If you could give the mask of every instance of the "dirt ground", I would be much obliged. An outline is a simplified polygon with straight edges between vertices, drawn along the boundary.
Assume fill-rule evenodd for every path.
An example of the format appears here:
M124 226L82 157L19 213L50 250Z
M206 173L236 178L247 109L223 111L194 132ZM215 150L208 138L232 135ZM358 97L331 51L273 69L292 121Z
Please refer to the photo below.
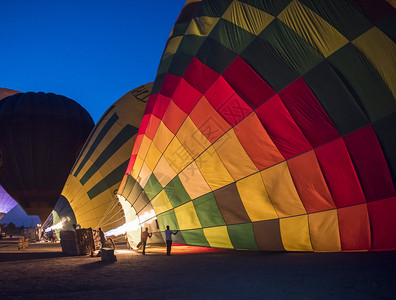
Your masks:
M149 248L146 255L122 249L116 251L117 263L102 263L100 257L78 256L80 257L62 256L60 245L47 243L31 245L27 251L17 251L17 239L2 239L0 243L0 299L103 299L270 299L396 299L396 252L326 253L293 253L230 251L201 251L196 247L174 246L172 256L166 257L164 248Z

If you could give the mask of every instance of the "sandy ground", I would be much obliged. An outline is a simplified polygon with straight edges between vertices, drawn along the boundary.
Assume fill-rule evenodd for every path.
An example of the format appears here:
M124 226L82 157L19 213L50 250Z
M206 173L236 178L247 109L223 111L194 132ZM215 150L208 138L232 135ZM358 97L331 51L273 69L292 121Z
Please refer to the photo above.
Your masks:
M0 241L0 299L64 299L231 299L396 299L396 252L328 253L282 253L235 251L200 252L194 247L174 247L173 256L165 257L163 248L149 248L145 257L139 253L124 250L116 251L118 261L114 263L102 263L99 257L82 256L78 257L62 256L60 244L32 244L27 251L17 251L17 239Z

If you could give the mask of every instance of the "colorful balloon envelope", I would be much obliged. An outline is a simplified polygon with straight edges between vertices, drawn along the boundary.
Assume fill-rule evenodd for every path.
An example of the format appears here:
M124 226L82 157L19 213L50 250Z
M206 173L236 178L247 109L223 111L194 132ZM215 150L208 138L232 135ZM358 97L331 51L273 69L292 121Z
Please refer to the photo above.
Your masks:
M62 192L61 200L66 198L75 214L76 222L84 228L91 227L95 229L101 227L105 232L125 224L125 217L123 209L116 195L121 181L126 171L132 149L153 83L148 83L132 90L118 100L105 112L96 125L86 142L70 173Z
M0 219L12 209L17 205L16 201L0 186Z
M52 94L28 92L16 94L0 100L0 126L1 130L0 139L0 183L13 199L17 201L29 215L38 215L43 222L51 212L59 197L68 175L78 154L94 125L92 119L86 110L76 102L63 96Z
M191 245L256 250L295 251L350 251L396 249L396 209L396 56L395 9L391 1L374 0L362 1L333 0L329 1L293 0L274 1L270 0L211 1L188 1L179 16L166 45L154 85L133 150L125 182L136 182L136 192L120 192L133 206L143 194L154 211L162 232L167 224L172 229L182 230L177 239ZM143 210L140 206L136 211L138 215Z

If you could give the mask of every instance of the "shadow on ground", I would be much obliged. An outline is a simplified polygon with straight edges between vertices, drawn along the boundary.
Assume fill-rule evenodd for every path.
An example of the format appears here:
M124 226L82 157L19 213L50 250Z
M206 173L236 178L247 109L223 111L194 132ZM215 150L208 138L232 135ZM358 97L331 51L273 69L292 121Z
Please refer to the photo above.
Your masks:
M58 258L62 257L62 253L60 252L27 252L19 251L21 252L7 253L1 253L0 251L0 262L21 261L27 260L46 259Z
M102 268L106 266L106 263L104 263L101 261L94 261L96 262L92 262L80 265L79 268L82 268L80 269L90 271Z
M59 244L32 245L28 253L0 249L0 285L7 288L0 289L0 299L41 299L45 298L68 299L192 299L391 299L395 299L396 291L395 283L396 273L396 252L324 253L232 251L198 253L198 249L181 246L172 248L173 256L166 256L163 248L147 248L147 255L125 250L116 251L117 263L102 263L99 257L79 256L62 256Z

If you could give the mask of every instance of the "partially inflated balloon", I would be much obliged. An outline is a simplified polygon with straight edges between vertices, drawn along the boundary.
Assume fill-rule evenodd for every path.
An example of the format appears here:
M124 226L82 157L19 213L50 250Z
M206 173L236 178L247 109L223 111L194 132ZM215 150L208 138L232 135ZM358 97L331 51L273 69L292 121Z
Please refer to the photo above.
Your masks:
M0 186L0 219L12 209L17 205L17 204L9 194Z
M116 196L118 188L127 168L134 141L141 121L148 97L154 84L150 83L134 89L126 94L117 101L106 111L98 122L84 146L69 176L62 192L62 197L68 200L75 214L77 223L86 228L91 227L96 229L100 226L105 231L115 228L125 223L124 211Z
M75 224L77 224L74 212L66 198L65 198L61 196L57 202L53 210L53 224L57 224L60 220L62 223L62 228L66 230L68 230L73 229Z
M74 212L69 203L65 197L61 196L58 200L56 204L51 213L41 227L46 231L55 230L58 237L60 236L60 230L71 230L75 229L77 224Z
M78 154L94 125L92 119L86 110L76 102L63 96L52 94L29 92L31 93L20 93L0 100L0 183L4 188L25 210L29 215L39 215L43 222L49 214L59 197L68 175Z
M17 205L17 204L7 192L0 186L0 219L13 208ZM13 90L5 88L0 88L0 100L6 97L19 93L18 91Z
M395 191L396 173L396 79L395 10L389 2L381 0L355 1L271 0L211 1L188 1L177 20L166 46L132 154L128 176L130 182L137 182L134 193L119 192L133 205L142 194L154 209L162 232L166 225L181 230L180 240L192 245L245 249L300 251L338 251L380 249L396 249L396 195Z

